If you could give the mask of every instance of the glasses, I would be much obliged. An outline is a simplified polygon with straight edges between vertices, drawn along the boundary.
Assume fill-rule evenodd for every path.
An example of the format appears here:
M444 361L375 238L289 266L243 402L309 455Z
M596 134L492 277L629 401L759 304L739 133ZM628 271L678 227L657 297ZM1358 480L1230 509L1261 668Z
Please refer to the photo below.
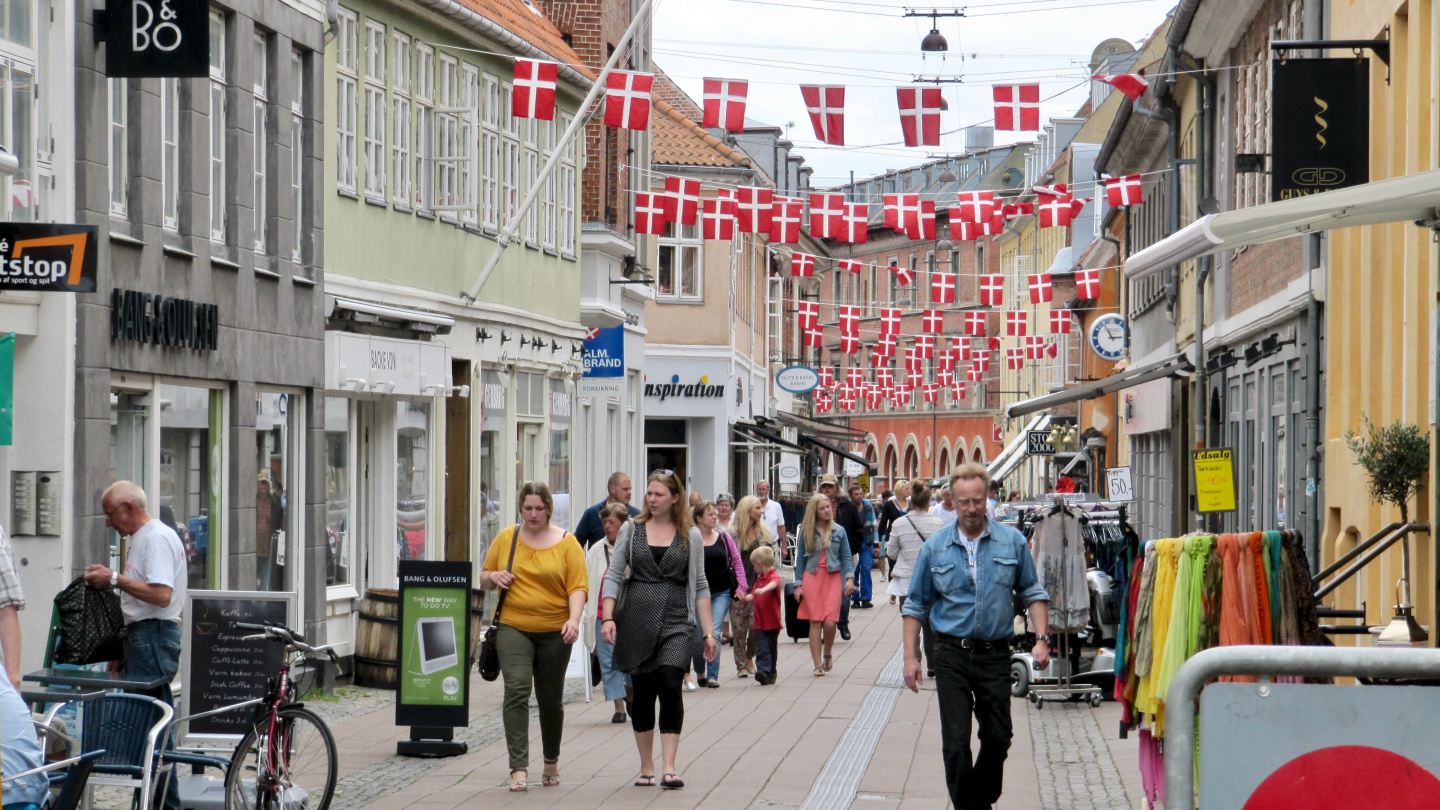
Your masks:
M674 478L675 474L673 470L667 469L658 469L653 471L649 474L653 477L657 475L661 476Z
M716 498L716 503L727 502L733 503L733 499L731 495L727 493L719 493Z

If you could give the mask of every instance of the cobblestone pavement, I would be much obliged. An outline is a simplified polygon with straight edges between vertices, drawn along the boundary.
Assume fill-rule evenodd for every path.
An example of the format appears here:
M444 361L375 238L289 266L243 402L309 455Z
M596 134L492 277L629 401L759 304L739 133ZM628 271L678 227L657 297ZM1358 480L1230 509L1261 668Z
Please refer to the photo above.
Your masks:
M393 707L395 700L395 691L352 685L336 687L333 698L306 701L306 705L329 724L366 714L386 708Z
M1112 809L1119 810L1132 807L1113 757L1092 709L1083 702L1046 702L1043 710L1027 702L1027 712L1034 755L1036 778L1043 810L1077 810L1081 808Z

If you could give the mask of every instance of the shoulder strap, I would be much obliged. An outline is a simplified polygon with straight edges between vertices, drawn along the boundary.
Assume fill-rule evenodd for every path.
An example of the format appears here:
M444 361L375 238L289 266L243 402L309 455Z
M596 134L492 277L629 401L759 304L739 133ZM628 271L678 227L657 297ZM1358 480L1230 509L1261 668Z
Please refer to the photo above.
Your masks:
M506 568L506 572L511 572L513 568L513 563L519 540L518 523L512 529L512 542ZM501 590L492 624L498 625L500 616L508 593L508 588Z
M918 527L913 523L913 519L908 515L904 515L905 518L921 538L923 543L924 542L928 541L928 537L918 529Z

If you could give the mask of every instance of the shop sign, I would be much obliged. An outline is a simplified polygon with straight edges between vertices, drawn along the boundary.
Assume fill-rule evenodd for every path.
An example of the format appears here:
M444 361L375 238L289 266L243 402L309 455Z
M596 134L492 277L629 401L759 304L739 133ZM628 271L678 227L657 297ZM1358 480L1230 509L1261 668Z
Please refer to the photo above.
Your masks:
M1124 502L1134 501L1133 484L1130 466L1106 469L1108 499L1111 501Z
M438 728L468 727L469 663L471 564L462 562L401 560L399 564L399 598L400 602L396 725Z
M807 366L796 365L785 368L776 374L776 384L782 389L794 394L804 394L813 391L819 384L818 372L814 369Z
M96 226L63 224L38 224L3 222L0 226L0 290L56 291L61 292L96 292L96 279L98 230Z
M604 328L588 328L583 346L583 375L576 392L582 396L607 396L622 397L624 393L625 360L624 355L624 326Z
M284 646L262 638L245 638L254 635L251 631L235 627L236 623L295 625L296 593L272 592L189 590L182 614L181 713L187 715L205 714L233 704L265 697L268 681L284 662ZM250 713L231 711L200 717L181 725L182 743L219 742L238 743L250 727Z
M712 398L723 399L725 394L725 385L710 382L708 375L701 375L696 383L683 382L679 374L673 374L668 382L660 383L652 383L647 380L644 385L644 396L658 398L662 403L668 398Z
M855 478L862 475L865 471L865 466L851 459L845 459L843 466L843 473L846 477Z
M1236 511L1236 494L1233 453L1232 448L1213 448L1193 451L1193 460L1196 490L1196 510L1201 513Z
M96 13L96 37L106 43L106 76L114 78L195 78L208 76L210 56L209 23L209 4L201 0L119 0L109 2L106 9Z
M1272 61L1272 134L1270 168L1272 201L1296 198L1369 182L1370 68L1368 58L1339 58L1335 59L1281 59Z
M802 479L801 462L801 455L790 453L782 453L780 464L778 468L778 480L781 485L800 485Z
M111 324L110 335L112 341L127 341L208 351L214 351L218 345L218 309L216 305L199 303L189 300L115 288L111 294Z
M1040 430L1027 431L1027 453L1031 455L1054 455L1056 451L1053 445L1048 431Z
M1097 317L1091 325L1088 335L1088 342L1091 349L1100 359L1111 362L1117 361L1123 357L1125 349L1126 325L1123 317L1113 312Z

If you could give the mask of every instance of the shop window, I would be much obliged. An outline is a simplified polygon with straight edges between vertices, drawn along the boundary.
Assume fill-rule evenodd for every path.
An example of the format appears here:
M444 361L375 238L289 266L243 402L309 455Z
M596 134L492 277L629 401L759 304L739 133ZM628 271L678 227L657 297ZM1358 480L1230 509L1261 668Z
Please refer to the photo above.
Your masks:
M430 488L430 405L426 403L403 401L398 404L396 423L396 527L397 560L427 560L428 499Z
M503 448L503 432L507 419L507 390L496 371L483 371L482 376L483 418L481 427L480 494L482 508L479 559L483 559L489 544L501 527L503 499L500 490L504 471L501 465L501 455Z
M341 397L327 397L325 401L324 430L326 508L326 586L353 584L351 569L353 554L351 536L353 498L350 424L351 400Z
M290 520L290 495L295 458L292 449L292 416L298 403L295 396L282 393L258 392L255 437L255 457L258 471L254 491L256 515L255 526L256 576L255 589L265 591L293 591L295 559Z
M149 394L140 392L111 392L110 397L110 481L128 480L136 483L148 492L150 483L146 465L149 449L149 424L151 409ZM108 533L110 543L111 569L122 570L125 554L119 534L112 529Z
M160 389L160 504L156 517L176 532L186 550L189 588L201 589L219 586L222 558L219 552L219 510L214 507L222 502L220 465L215 462L223 457L223 393L205 388L162 385Z
M569 505L571 442L571 400L565 381L560 379L549 379L549 447L548 480L555 502L555 512L551 519L555 524L569 527Z

